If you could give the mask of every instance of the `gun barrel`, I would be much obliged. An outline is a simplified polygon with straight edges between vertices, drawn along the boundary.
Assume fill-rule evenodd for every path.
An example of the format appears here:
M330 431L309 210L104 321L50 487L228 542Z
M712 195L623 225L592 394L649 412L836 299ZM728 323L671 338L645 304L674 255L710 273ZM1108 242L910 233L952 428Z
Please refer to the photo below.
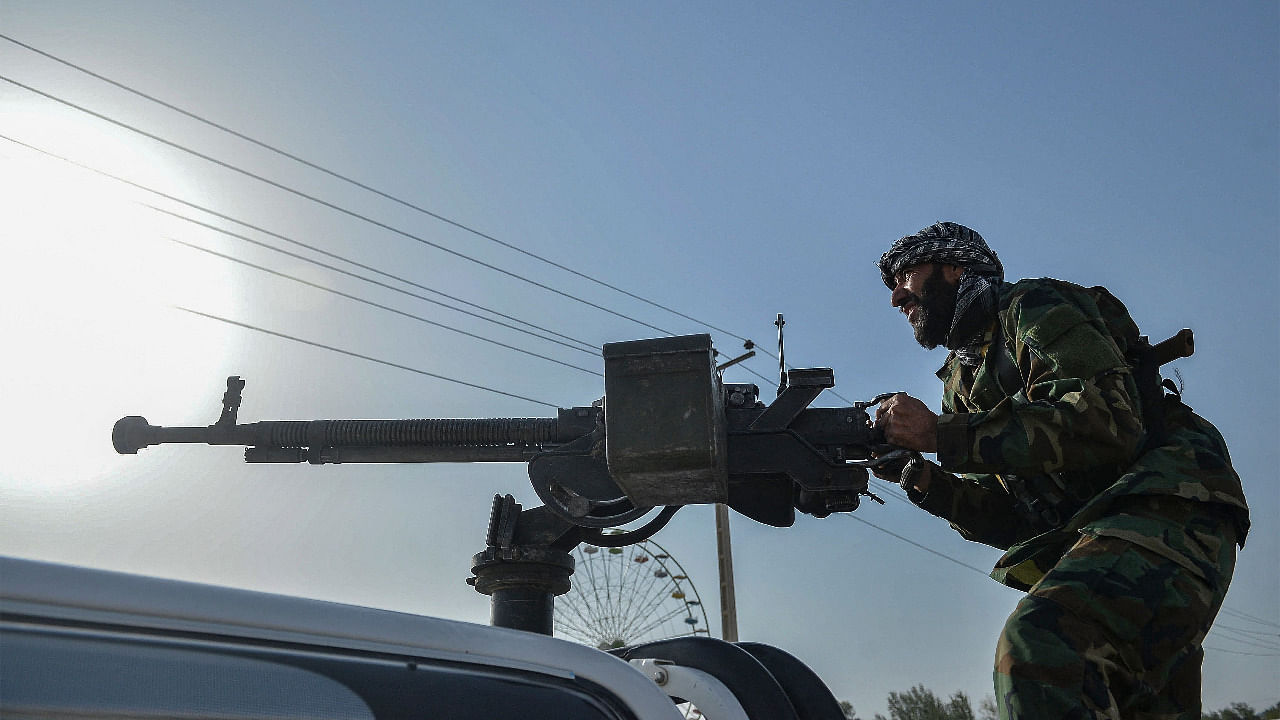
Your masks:
M349 447L309 449L305 448L249 447L245 448L245 461L251 463L293 463L308 462L314 464L365 463L463 463L486 462L528 462L540 452L540 447L519 445L481 446L436 446Z
M113 428L112 439L116 452L133 455L146 446L167 443L197 443L285 449L353 449L345 455L350 462L369 462L376 449L436 447L437 451L446 448L520 448L564 444L592 431L595 421L595 408L561 409L557 418L440 419L268 421L245 424L219 423L206 427L164 427L150 425L144 417L136 416L122 417ZM458 457L482 458L484 452L458 452ZM409 458L412 454L402 450L382 455ZM520 453L490 453L495 457L506 458ZM356 447L368 449L363 455L353 452ZM434 452L435 456L446 457L449 453ZM403 459L392 462L414 461Z
M116 451L121 454L135 454L141 449L151 445L167 443L247 444L255 444L252 435L246 426L172 427L152 426L143 416L126 416L115 422L112 433L112 442Z

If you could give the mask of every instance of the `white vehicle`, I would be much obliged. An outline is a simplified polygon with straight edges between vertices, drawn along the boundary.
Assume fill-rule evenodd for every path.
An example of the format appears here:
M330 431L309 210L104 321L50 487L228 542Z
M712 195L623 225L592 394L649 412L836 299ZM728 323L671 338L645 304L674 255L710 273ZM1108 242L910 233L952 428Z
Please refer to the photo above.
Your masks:
M486 720L601 720L682 718L672 698L691 701L711 720L841 718L836 701L811 671L780 650L752 644L734 645L704 637L669 640L608 653L538 634L313 600L0 557L0 718L270 718L274 719L479 718Z

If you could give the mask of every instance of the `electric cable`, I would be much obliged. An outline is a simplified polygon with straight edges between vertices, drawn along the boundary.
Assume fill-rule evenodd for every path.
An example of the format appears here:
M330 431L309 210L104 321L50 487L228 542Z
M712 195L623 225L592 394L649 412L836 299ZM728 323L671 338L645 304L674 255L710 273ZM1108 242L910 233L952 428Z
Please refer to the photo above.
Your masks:
M744 337L536 254L323 167L186 110L0 33L5 40L198 121L251 143L478 236L640 301L745 342L753 342ZM581 298L405 231L187 147L85 107L1 75L0 79L39 95L202 159L373 225L551 292L668 335L675 333L639 319ZM776 355L756 346L761 354L777 359ZM830 390L834 396L847 403L853 404L834 390ZM768 379L751 371L762 379Z
M988 572L983 570L909 539L903 536L863 519L852 513L842 513L844 516L870 526L873 528L927 552L985 576L989 576Z
M83 113L112 124L117 127L121 127L142 136L161 143L174 149L182 151L213 164L240 174L245 177L251 178L293 195L320 205L361 221L367 223L371 224L386 231L398 234L411 240L421 243L434 249L439 250L484 267L522 282L528 283L543 290L554 293L567 299L576 301L617 317L628 320L633 323L639 324L671 337L674 333L651 323L647 323L633 316L620 312L584 299L571 293L565 292L532 279L490 263L470 256L444 246L412 233L375 219L348 209L310 194L271 179L238 167L225 161L214 158L199 151L192 149L177 142L171 141L132 125L110 117L95 110L88 109L84 106L63 98L51 94L5 76L0 76L4 81L47 99L80 111ZM680 313L675 313L693 321L694 322L727 334L745 342L751 342L740 336L735 333L728 332L709 324L699 322L701 321ZM832 389L832 394L846 402L851 402ZM752 373L768 382L768 379L753 370L746 368ZM771 356L775 357L771 353L756 346L763 355ZM609 287L613 287L602 281L597 281ZM576 274L581 274L574 270L570 271ZM632 295L625 291L621 291L627 295ZM658 306L668 310L666 306ZM6 37L6 41L13 39ZM498 241L493 238L496 242L502 243L502 241ZM452 223L452 219L447 221ZM465 225L460 225L460 227L465 227ZM674 314L676 310L671 310Z
M120 177L115 174L107 172L98 168L94 168L87 164L79 163L75 160L70 159L51 151L43 149L30 143L21 141L16 138L4 135L0 132L0 138L4 138L4 140L15 143L15 145L26 147L29 149L62 161L65 163L71 164L75 167L81 168L90 172L98 174L102 176L110 178L117 182L121 182L129 186L138 188L138 190L146 191L170 201L179 202L179 204L185 205L191 208L202 211L202 213L206 213L212 215L212 217L221 218L248 228L255 229L255 231L260 232L279 239L307 249L322 255L328 256L331 258L337 259L356 266L363 269L369 270L372 272L380 274L390 278L396 279L396 281L410 284L414 287L418 287L430 292L434 292L455 301L462 302L467 305L474 306L499 316L503 316L503 318L514 320L523 324L529 325L544 332L555 334L560 337L565 337L584 346L593 348L594 352L594 347L585 342L572 337L564 336L564 334L554 331L550 331L550 329L541 327L539 325L515 318L510 315L503 314L496 310L488 309L490 308L474 304L474 302L469 302L443 292L437 291L430 287L422 286L422 284L410 281L410 279L399 277L390 273L386 273L369 265L347 258L341 255L335 254L332 252L326 251L315 246L309 245L300 241L294 240L294 238L290 238L282 234L271 231L268 229L260 227L257 225L245 222L236 218L230 217L231 216L209 208L206 208L193 202L181 199L178 197L151 187L145 186L145 184L130 181L126 178ZM217 232L222 232L230 234L234 237L238 237L245 241L250 242L281 252L289 253L283 250L277 249L274 247L258 241L252 240L239 234L229 232L210 224L202 223L198 220L186 217L186 215L181 215L169 210L165 210L152 205L147 205L150 209L159 211L163 213L169 214L181 219L187 220L194 223L205 225L205 227L212 229ZM77 109L84 111L87 113L106 120L111 123L122 124L122 127L126 127L140 133L148 137L154 137L143 131L139 131L135 128L129 127L122 123L116 123L116 120L111 119L95 113L91 110L87 110L79 107L78 105L70 104L70 102L59 99L58 98L44 93L35 89L14 81L13 80L0 75L0 79L4 79L9 82L24 88L37 94L47 97L52 100L63 102ZM775 381L768 378L743 364L741 368L752 374L757 378L764 380L764 382L771 383ZM191 153L214 162L215 164L224 165L224 167L230 167L220 161L209 158L204 155L198 154L198 152L188 150ZM846 398L835 392L835 389L831 389L832 394L840 398L851 405L851 402ZM649 325L650 328L657 329L657 331L666 334L672 334L671 332L665 331L661 328L654 327L654 325ZM156 138L154 139L180 148L178 149L187 150L181 147L168 142L162 139L164 138ZM386 225L376 222L376 220L370 220L368 221L380 226L378 227L386 227L395 230ZM415 295L415 297L419 297L420 300L439 303L433 300L427 299L424 297ZM383 284L383 287L389 287L382 283L379 283L366 278L360 278L362 279L366 279L366 282L371 282L377 284ZM309 259L303 258L303 256L293 255L294 257L302 260L313 261ZM344 272L344 270L339 270L328 265L324 265L338 272ZM541 283L537 283L533 281L529 281L536 286L543 287ZM512 278L518 276L499 269L501 273L512 274ZM480 263L481 265L490 266L482 261L476 260L476 263ZM429 241L423 241L434 247L439 247ZM249 175L256 178L256 176L252 176L252 173L248 173L243 170L238 171ZM497 323L505 326L503 327L511 327L511 325L507 325L503 323ZM550 338L543 338L543 340L549 340L553 342L557 342L559 341L550 340ZM327 205L325 201L317 200L322 204ZM456 254L469 259L467 255ZM608 309L609 313L618 314L613 311ZM259 177L270 184L277 184L270 181L266 181ZM458 310L462 313L466 313L466 310ZM353 277L360 277L360 275L353 275ZM392 290L397 290L397 288L392 288ZM490 322L495 322L495 320L490 320ZM589 302L587 303L590 305L594 305ZM523 333L527 331L519 331ZM755 347L759 350L759 346ZM560 291L553 291L558 293Z
M872 486L877 492L909 505L916 507L910 500L907 495L891 483L886 481L880 481ZM876 479L869 478L869 483L875 482Z
M344 275L430 303L543 340L556 343L570 349L588 354L595 355L592 351L551 338L547 338L519 327L512 325L408 291L380 281L360 275L311 258L276 247L272 245L177 213L153 206L143 204L148 208L237 239Z
M8 36L0 33L1 38L35 53L192 119L310 168L477 236L624 295L744 342L752 342L746 338L629 291L500 239L411 202L332 170L168 102Z
M1203 649L1219 652L1244 656L1263 657L1280 657L1280 653L1257 653L1237 651L1206 645L1202 645Z
M0 133L0 138L28 149L127 185L228 221L326 256L346 262L352 265L453 300L569 340L590 348L593 355L595 346L586 342L457 297L337 254L242 220L100 169L96 168L4 134ZM165 209L147 205L151 209L174 216L270 249L310 262L316 261L290 253L281 249ZM771 379L766 377L746 365L739 366L766 383L776 383ZM853 403L831 389L832 394L847 403ZM441 304L436 301L417 295L413 296L426 301ZM367 278L360 278L372 283L390 287ZM339 272L345 272L327 265L321 265ZM512 327L504 323L496 323L505 327ZM541 338L554 342L560 342L549 338ZM467 311L452 308L462 313ZM489 319L477 316L495 323Z
M65 99L40 90L0 74L1 80L53 101L186 153L293 195L331 209L353 218L409 239L566 298L670 336L676 333L609 308L492 264L385 223L218 159Z
M1229 626L1223 626L1216 624L1212 627L1210 632L1218 632L1217 637L1253 647L1262 649L1280 651L1280 647L1273 643L1269 643L1252 637L1241 638L1232 634L1232 632L1239 632Z
M458 228L625 295L744 342L754 344L751 340L737 334L601 280L502 240L398 197L336 172L175 105L8 36L0 34L1 38L33 52L190 118L272 152ZM622 316L669 335L674 334L630 317ZM111 122L116 121L75 105L71 106ZM757 348L761 354L775 359L779 357L762 348ZM222 163L179 146L170 144L213 162ZM849 404L853 403L832 389L832 395ZM772 382L752 369L747 370L766 382ZM136 132L146 133L121 123L116 123ZM59 102L67 102L49 95L44 96ZM147 135L161 142L169 143L161 138ZM273 184L269 180L251 175L257 179ZM303 195L325 205L323 201ZM242 171L224 164L229 169Z
M1240 633L1255 636L1260 640L1272 642L1280 641L1280 633L1277 633L1273 630L1254 630L1217 623L1214 627L1222 627Z
M851 513L843 513L844 516L851 518L927 552L985 576L989 577L989 573L959 560L902 536L861 518ZM1236 651L1205 645L1205 649L1234 654L1265 657L1280 656L1280 653L1255 653ZM1228 640L1264 649L1277 649L1271 646L1238 639L1224 634L1221 639ZM1221 628L1215 624L1211 630L1216 630ZM1233 629L1228 626L1221 629Z
M325 256L449 299L494 315L582 345L580 349L595 355L598 351L597 346L587 342L475 303L357 261L239 219L71 159L0 133L0 138L71 165L219 218ZM148 205L151 209L177 217L256 244L259 242L171 211ZM288 252L266 244L261 245L284 253ZM417 295L413 296L431 303L436 301ZM533 333L533 336L553 342L559 342ZM310 262L316 262L299 255L292 255Z
M851 513L843 513L844 516L851 518L927 552L983 575L989 577L989 573L943 553L911 540L899 534L893 532ZM1256 643L1249 640L1241 640L1226 634L1220 638L1264 649L1279 649L1270 645ZM1270 654L1233 651L1205 645L1205 649L1244 655L1275 656ZM1236 630L1236 628L1215 624L1210 630Z
M174 238L167 238L171 242L233 262L358 302L485 342L541 359L603 378L603 374L595 371L466 331L404 311L350 294L279 271Z
M745 365L741 365L742 369L763 381L769 386L776 387L778 383L777 379L768 378L752 368Z
M303 344L426 376L472 388L557 409L558 405L478 384L460 380L428 371L388 361L332 346L215 315L180 306L172 306L176 309L195 315Z
M1237 618L1276 628L1280 628L1280 623L1264 619L1236 610L1223 607L1221 611Z
M843 402L849 405L853 405L854 403L837 392L833 388L829 388L825 391L830 393L834 396L839 399Z

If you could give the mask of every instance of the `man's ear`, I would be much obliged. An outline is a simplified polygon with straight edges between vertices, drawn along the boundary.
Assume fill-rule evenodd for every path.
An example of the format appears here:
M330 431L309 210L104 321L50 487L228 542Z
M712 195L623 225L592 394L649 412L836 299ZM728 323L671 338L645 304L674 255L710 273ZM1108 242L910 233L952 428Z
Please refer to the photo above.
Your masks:
M941 267L944 278L948 283L956 283L965 271L964 267L952 264L942 264Z

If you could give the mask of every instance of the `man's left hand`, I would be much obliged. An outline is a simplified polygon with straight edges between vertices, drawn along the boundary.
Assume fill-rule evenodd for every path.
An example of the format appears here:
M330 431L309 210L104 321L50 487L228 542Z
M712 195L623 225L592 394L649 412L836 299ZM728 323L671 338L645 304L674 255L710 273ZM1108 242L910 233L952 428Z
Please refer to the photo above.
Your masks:
M881 402L876 412L876 426L883 428L887 442L897 446L921 452L935 453L937 444L937 428L938 416L934 413L921 401L904 393L898 393Z

